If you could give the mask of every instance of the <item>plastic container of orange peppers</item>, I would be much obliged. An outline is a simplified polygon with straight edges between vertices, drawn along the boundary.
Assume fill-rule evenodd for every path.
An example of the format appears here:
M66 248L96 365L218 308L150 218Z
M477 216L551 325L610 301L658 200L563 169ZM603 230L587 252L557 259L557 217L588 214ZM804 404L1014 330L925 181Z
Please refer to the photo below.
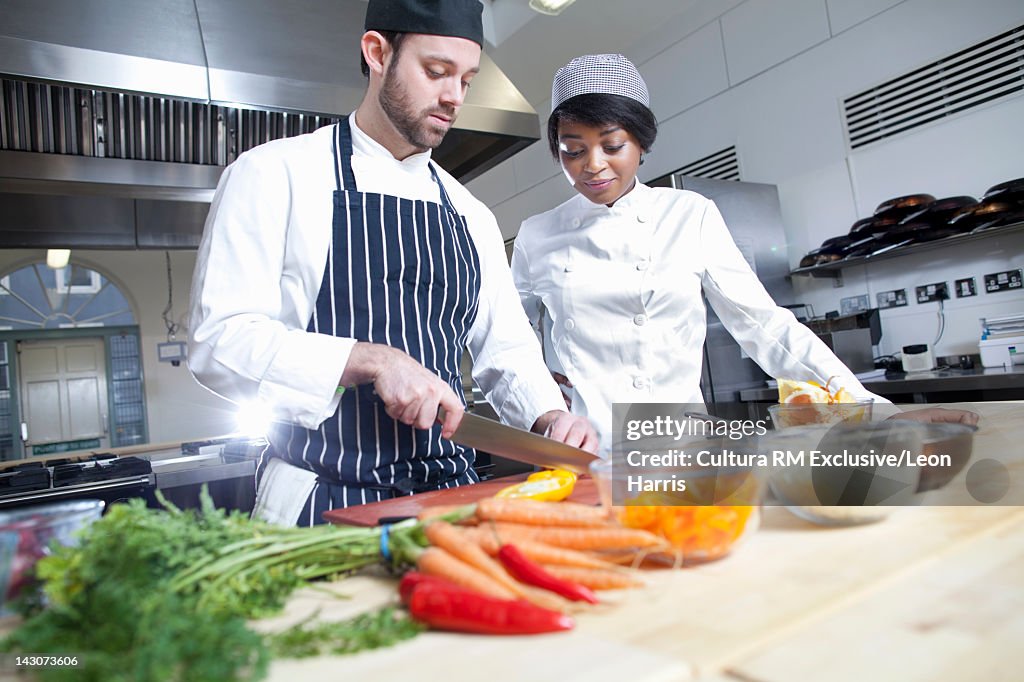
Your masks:
M683 563L690 563L714 560L727 555L740 538L757 527L758 519L757 506L683 506L669 505L643 506L638 503L615 508L616 519L624 526L646 530L666 539L674 549L680 550Z
M665 539L678 554L677 558L684 564L700 563L721 558L729 554L741 540L754 531L759 525L760 496L763 490L763 482L749 472L737 474L732 480L713 479L705 480L693 471L686 479L686 490L679 492L629 492L626 483L626 475L619 472L612 476L612 463L602 461L591 464L591 473L595 480L602 503L619 523L627 527L645 530ZM718 502L741 502L746 504L707 504L708 499ZM722 496L722 489L730 490L729 494ZM617 490L613 499L613 486Z

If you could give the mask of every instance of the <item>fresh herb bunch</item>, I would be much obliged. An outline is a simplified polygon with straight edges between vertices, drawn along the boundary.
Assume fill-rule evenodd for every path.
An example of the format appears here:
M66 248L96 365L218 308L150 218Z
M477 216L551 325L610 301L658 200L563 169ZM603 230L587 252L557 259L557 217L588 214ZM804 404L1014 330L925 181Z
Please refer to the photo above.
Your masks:
M248 628L245 621L278 612L294 589L310 580L343 574L380 562L380 529L321 526L307 529L281 528L250 519L242 513L218 511L204 488L199 511L180 510L161 498L166 510L147 509L141 499L111 507L107 514L83 531L77 547L59 547L35 566L45 594L46 609L23 613L27 619L0 646L6 652L77 653L80 665L73 668L49 668L39 671L43 681L144 681L221 682L264 677L270 652L303 651L292 644L316 640L318 649L351 651L387 645L413 635L419 630L392 615L370 615L356 627L372 631L354 638L347 625L333 624L310 630L300 625L289 644L288 635L261 636ZM393 525L388 541L393 563L404 564L425 544L421 524L414 521ZM333 629L339 634L333 645L326 635Z
M391 607L385 607L374 612L362 614L348 621L315 623L315 615L306 621L286 631L269 636L268 640L273 656L291 658L304 658L326 654L345 654L392 645L410 638L425 630L426 626L412 619Z

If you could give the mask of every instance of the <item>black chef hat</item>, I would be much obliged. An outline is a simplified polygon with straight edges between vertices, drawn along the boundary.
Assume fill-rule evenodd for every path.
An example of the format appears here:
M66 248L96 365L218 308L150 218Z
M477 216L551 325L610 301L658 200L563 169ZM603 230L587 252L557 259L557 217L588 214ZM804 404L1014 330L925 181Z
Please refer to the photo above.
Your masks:
M365 20L365 30L388 31L462 37L483 46L482 5L479 0L369 0Z

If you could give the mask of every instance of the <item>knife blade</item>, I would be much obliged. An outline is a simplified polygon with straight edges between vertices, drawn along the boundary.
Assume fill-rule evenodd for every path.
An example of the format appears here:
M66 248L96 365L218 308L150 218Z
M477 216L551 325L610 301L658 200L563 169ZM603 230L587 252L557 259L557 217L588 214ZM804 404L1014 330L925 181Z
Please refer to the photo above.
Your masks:
M459 425L450 440L458 444L517 461L543 467L564 469L580 474L589 473L589 464L599 458L586 451L531 432L504 424L466 411ZM443 411L439 418L443 419Z

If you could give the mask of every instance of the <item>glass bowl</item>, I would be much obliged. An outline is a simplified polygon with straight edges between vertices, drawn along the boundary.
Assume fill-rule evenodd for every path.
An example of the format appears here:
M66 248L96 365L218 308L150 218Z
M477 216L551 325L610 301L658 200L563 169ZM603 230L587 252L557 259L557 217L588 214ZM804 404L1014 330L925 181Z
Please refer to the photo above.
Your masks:
M677 563L688 565L719 559L727 555L759 525L761 500L765 486L765 477L753 467L697 465L689 466L632 466L624 457L620 459L593 461L589 467L603 505L617 522L626 527L646 530L664 539L671 547ZM694 454L704 448L712 453L722 451L717 446L693 449ZM638 486L637 479L647 482L645 486ZM688 452L694 444L687 444Z
M861 423L871 421L873 409L873 399L863 399L855 402L830 404L822 403L795 403L770 405L767 410L776 429L781 429L818 424L831 424L843 422Z
M52 541L64 545L74 545L77 541L76 532L101 517L105 502L99 500L75 500L42 505L37 505L0 512L0 607L0 616L11 613L10 602L34 584L34 566L39 559L49 554L49 546Z
M847 422L798 426L771 432L762 437L762 450L768 453L784 453L795 456L789 463L773 468L768 485L775 500L798 517L822 526L852 526L882 521L899 507L914 504L920 475L916 469L897 466L871 466L836 460L827 465L810 459L815 452L831 458L842 453L878 453L921 452L923 429L914 422L888 420L868 423Z

